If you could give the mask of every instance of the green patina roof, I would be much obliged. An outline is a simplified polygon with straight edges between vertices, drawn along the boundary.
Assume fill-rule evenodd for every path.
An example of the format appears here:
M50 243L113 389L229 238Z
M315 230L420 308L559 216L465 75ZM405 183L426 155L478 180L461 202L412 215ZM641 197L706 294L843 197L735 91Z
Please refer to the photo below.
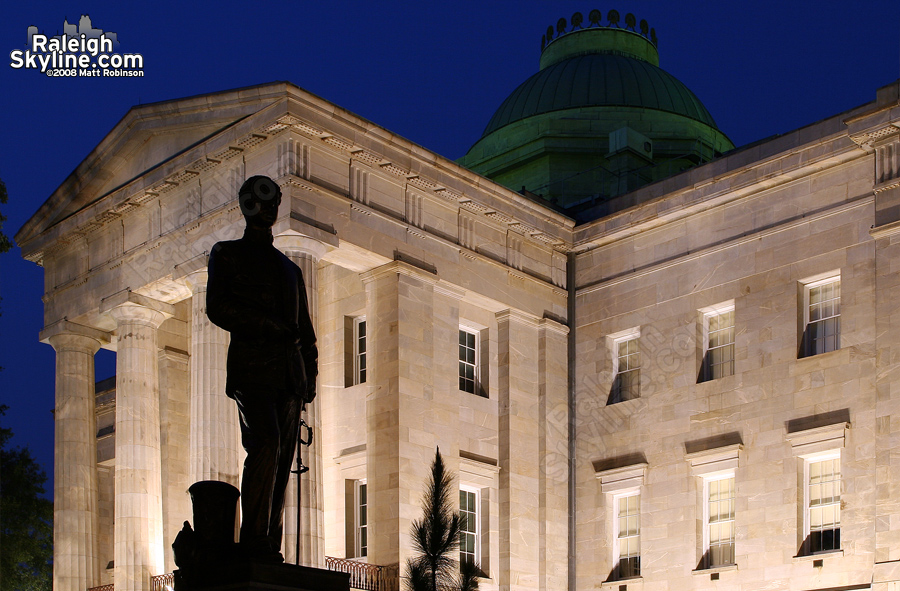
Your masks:
M491 118L480 139L457 162L517 191L555 203L569 212L588 207L708 161L733 148L701 101L682 82L660 68L656 31L629 13L623 21L616 10L607 11L606 22L598 9L588 14L589 26L580 12L549 27L541 42L540 69L510 94Z
M674 77L651 63L628 56L611 53L593 53L572 57L548 66L532 76L522 84L503 102L489 122L482 137L486 136L506 125L535 115L572 108L595 107L638 107L675 113L701 122L714 128L718 128L711 115L695 94Z

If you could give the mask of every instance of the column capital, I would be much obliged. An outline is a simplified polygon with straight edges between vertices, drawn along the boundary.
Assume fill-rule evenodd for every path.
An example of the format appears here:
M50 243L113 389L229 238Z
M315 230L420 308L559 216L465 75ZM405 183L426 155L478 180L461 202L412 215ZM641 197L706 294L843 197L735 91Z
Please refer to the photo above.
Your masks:
M401 260L395 260L388 263L365 272L359 276L364 285L388 275L404 275L415 278L429 284L437 284L439 280L437 274L420 268Z
M558 321L551 318L544 317L538 321L538 325L543 334L550 333L554 333L561 336L565 336L569 334L569 327L566 325Z
M64 318L45 327L39 334L39 341L50 344L56 351L67 350L81 350L96 353L99 348L110 343L112 337L109 333L90 327L71 322Z
M436 293L443 295L455 300L462 300L466 294L466 290L462 288L445 281L440 281L434 285L435 294Z
M174 305L135 293L129 290L124 290L101 300L100 313L109 315L118 323L125 321L135 321L150 325L157 328L167 319L175 315Z
M498 323L502 323L506 322L510 323L514 322L519 324L536 327L541 326L541 319L537 317L515 309L507 309L499 311L494 315Z
M204 268L199 270L188 273L184 278L185 283L194 295L199 291L205 291L208 283L208 268Z
M284 253L288 251L298 251L302 253L307 254L317 261L321 260L327 252L327 248L325 244L318 240L303 235L292 233L285 233L274 236L274 246Z

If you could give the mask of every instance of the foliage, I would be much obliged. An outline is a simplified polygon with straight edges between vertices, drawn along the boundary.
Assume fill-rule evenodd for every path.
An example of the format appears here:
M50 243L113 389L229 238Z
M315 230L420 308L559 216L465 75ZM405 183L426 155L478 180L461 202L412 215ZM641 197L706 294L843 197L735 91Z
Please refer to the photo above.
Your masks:
M459 547L461 526L460 515L454 509L453 497L456 490L453 486L454 475L447 471L438 449L431 467L431 476L423 496L423 517L413 522L411 529L414 548L418 555L407 559L407 591L478 591L478 578L481 574L479 565L471 563L459 564L457 553Z
M50 591L52 587L53 506L51 501L44 497L44 484L48 478L27 448L7 449L7 445L13 434L11 429L0 427L0 579L4 591ZM0 417L9 408L4 405L0 405Z
M3 222L7 219L1 212L0 214L0 254L9 251L12 245L12 244L8 237L2 231ZM0 178L0 204L6 204L8 198L5 184ZM0 367L0 371L4 368Z
M10 240L2 231L3 222L7 219L1 212L0 214L0 253L6 252L11 249L12 244ZM4 182L0 178L0 204L6 204L8 199L7 190Z

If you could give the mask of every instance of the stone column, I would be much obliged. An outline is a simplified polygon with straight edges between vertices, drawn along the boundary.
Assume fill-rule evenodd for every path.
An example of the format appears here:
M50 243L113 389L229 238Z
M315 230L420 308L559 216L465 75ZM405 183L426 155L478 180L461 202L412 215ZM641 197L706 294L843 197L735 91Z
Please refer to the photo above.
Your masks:
M114 584L116 591L150 591L150 577L164 573L164 563L159 424L158 343L157 330L164 320L174 315L174 306L126 291L107 298L101 303L101 313L106 312L116 321L116 432Z
M226 375L227 333L209 321L206 312L206 301L208 274L206 270L192 272L186 278L186 282L192 293L190 364L191 394L190 411L190 483L205 480L217 480L238 486L241 471L239 431L237 405L225 395Z
M297 542L297 475L291 475L286 499L284 549L286 562L320 568L324 568L324 519L323 496L324 469L322 451L320 402L318 398L307 406L303 419L313 428L316 439L311 447L302 447L302 462L310 469L300 479L300 551L299 562L296 554ZM318 241L294 234L275 236L275 246L300 267L304 279L312 323L318 335L318 264L326 251L325 245Z
M47 328L41 336L41 340L48 340L56 352L55 454L54 471L54 523L53 588L57 591L82 591L100 584L98 510L98 484L96 438L94 356L102 344L110 342L106 333L65 321Z
M501 589L511 591L535 591L542 587L540 559L542 541L540 473L540 438L537 428L540 424L539 351L538 327L539 319L513 310L505 310L497 314L498 329L499 475L500 485L499 496L500 538L498 583Z

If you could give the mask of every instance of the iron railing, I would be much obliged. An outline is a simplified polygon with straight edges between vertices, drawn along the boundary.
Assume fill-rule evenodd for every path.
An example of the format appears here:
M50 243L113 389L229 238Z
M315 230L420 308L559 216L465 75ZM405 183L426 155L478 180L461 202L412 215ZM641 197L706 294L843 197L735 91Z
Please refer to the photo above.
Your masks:
M362 591L394 591L396 587L396 570L389 567L365 563L357 561L326 556L325 567L330 570L350 574L350 587ZM174 577L172 573L168 573L151 577L151 591L172 591L174 584ZM87 591L115 591L113 583L87 589Z
M174 576L172 572L160 575L151 577L151 591L171 591L174 587Z
M151 577L151 591L171 591L174 586L174 577L173 573L168 573ZM114 584L108 584L87 589L87 591L114 591Z
M350 574L350 588L365 591L390 591L395 588L396 570L385 566L375 565L352 560L326 556L325 561L326 569Z

